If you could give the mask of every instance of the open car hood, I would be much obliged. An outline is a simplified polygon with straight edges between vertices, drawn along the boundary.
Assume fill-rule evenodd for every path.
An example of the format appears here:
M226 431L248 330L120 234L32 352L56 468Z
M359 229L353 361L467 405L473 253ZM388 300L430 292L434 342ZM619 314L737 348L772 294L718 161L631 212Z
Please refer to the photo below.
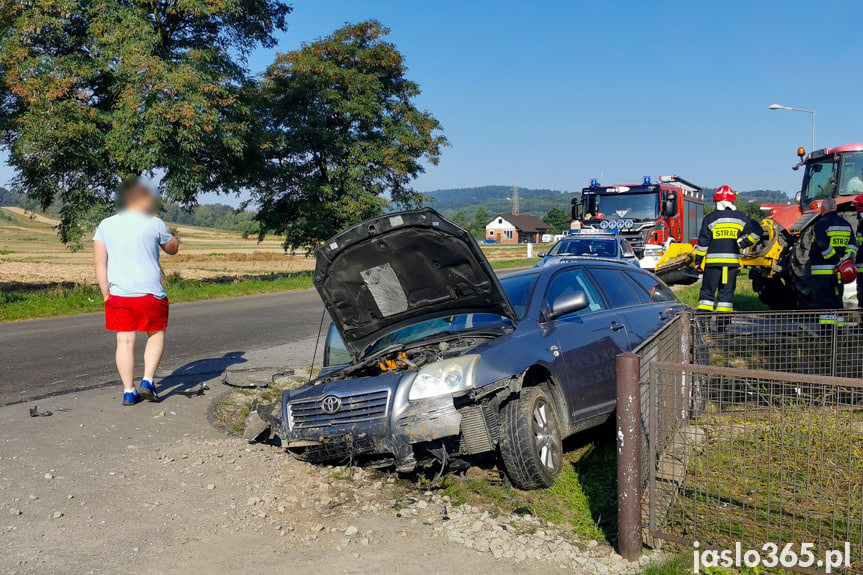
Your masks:
M335 236L316 249L315 286L353 358L360 359L366 350L387 333L427 320L466 313L498 314L517 322L517 316L494 272L471 234L428 207L419 210L390 214L370 219Z

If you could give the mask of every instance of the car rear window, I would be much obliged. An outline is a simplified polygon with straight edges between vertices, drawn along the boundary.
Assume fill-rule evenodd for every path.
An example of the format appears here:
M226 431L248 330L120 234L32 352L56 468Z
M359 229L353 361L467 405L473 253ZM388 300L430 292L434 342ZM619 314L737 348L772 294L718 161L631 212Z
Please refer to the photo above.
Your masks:
M648 301L659 303L662 302L674 302L678 299L666 285L656 278L646 273L632 272L627 272L627 274L638 286L639 292L643 291Z
M612 307L617 308L626 307L642 303L634 288L621 271L607 268L592 268L591 273L596 277L597 282L608 297L611 303Z

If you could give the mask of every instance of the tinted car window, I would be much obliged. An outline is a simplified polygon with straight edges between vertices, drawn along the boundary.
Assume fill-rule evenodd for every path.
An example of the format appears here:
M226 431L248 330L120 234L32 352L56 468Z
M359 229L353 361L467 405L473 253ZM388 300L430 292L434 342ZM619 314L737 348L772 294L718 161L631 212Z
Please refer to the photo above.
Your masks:
M539 274L525 274L501 279L501 284L515 311L518 317L522 318L527 311L534 284Z
M670 288L656 278L644 273L636 273L626 272L632 278L639 287L647 295L648 301L657 302L676 302L676 298Z
M632 285L626 278L621 271L613 269L603 268L595 268L590 271L596 277L597 281L610 300L612 307L617 308L630 306L640 304L641 302Z
M546 303L549 305L562 295L577 291L583 291L587 296L589 304L587 307L574 313L577 315L597 311L602 309L601 301L595 288L591 283L585 272L579 269L574 269L560 272L552 279L546 294Z

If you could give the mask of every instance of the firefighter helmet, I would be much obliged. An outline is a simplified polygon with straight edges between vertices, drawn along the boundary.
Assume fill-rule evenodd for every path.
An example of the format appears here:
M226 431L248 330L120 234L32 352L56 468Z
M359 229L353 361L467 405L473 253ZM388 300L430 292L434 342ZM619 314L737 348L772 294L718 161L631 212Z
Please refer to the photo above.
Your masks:
M731 187L723 185L716 190L714 194L714 201L716 202L723 201L734 202L736 198L736 193Z
M859 212L863 211L863 195L859 195L854 198L853 203L857 211Z
M857 275L856 265L852 262L850 258L845 258L835 268L835 272L839 275L840 281L844 284L855 282Z

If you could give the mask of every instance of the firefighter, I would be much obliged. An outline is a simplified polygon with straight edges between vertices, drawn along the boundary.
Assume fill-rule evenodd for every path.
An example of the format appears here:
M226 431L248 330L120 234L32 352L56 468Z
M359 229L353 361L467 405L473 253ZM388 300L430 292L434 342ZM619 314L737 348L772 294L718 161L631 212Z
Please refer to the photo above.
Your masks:
M858 275L856 281L858 309L863 311L863 250L858 250L856 257L856 267ZM858 248L863 246L863 194L854 198L854 205L856 209L857 217L856 244Z
M695 252L696 266L703 269L702 286L700 292L697 311L733 312L733 302L741 250L753 245L761 239L762 227L745 214L735 209L736 192L728 186L722 186L713 194L717 209L704 217Z
M837 267L844 259L856 256L858 249L854 230L848 222L836 212L837 205L835 198L825 198L820 205L821 218L814 226L813 242L810 248L809 258L811 263L811 283L814 307L823 310L834 310L843 308L842 300L843 286L841 278L837 272ZM823 314L819 320L820 325L835 324L840 320L833 314Z

